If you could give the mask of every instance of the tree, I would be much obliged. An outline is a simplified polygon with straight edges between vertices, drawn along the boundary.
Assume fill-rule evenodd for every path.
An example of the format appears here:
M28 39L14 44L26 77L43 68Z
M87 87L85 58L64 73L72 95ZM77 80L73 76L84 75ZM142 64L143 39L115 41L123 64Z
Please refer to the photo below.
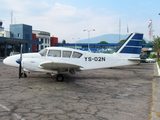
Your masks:
M61 42L64 44L66 44L66 41L64 40Z
M102 41L97 44L109 44L105 41Z
M146 42L143 38L142 43L142 44L146 44Z
M157 52L157 59L159 60L160 46L160 37L156 36L158 37L154 37L154 40L151 42L149 43L153 45L153 50Z
M121 40L117 43L119 44L123 44L126 40Z

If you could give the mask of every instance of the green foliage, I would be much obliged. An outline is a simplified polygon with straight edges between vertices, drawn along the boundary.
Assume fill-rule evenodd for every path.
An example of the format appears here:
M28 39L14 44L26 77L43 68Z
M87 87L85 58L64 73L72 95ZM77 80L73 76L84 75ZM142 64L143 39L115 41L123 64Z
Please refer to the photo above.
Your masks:
M156 55L154 54L150 54L150 56L148 57L152 58L156 58Z
M146 44L146 42L143 38L142 43L142 44Z
M157 61L159 66L160 66L160 60Z
M117 43L119 44L123 44L126 40L121 40Z
M105 41L102 41L97 44L109 44Z
M153 50L157 52L157 59L159 60L160 46L160 37L156 36L158 37L154 37L154 40L151 42L149 43L153 45Z

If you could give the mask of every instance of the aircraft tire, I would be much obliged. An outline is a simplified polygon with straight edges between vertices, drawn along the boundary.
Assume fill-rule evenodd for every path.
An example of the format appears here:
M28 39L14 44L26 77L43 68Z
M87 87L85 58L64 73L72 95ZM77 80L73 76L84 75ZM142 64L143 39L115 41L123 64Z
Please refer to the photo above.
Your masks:
M27 74L25 73L21 73L21 77L26 78L27 76Z
M64 80L64 76L61 74L59 74L56 76L56 80L59 82L63 82Z

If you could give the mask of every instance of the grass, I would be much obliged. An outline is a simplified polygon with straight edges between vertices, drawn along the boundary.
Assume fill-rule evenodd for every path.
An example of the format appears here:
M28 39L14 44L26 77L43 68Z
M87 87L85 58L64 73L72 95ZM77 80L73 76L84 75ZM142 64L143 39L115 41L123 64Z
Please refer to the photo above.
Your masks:
M159 66L160 66L160 60L157 61Z

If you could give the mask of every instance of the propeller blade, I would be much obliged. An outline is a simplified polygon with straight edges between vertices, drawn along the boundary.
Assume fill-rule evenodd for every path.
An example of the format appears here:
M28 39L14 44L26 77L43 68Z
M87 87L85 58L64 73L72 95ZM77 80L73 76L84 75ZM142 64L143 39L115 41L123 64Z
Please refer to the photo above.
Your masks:
M19 69L19 80L21 77L21 64L20 62Z
M19 80L21 77L21 67L22 69L21 63L22 59L20 58L15 61L19 64Z
M19 66L19 80L21 77L22 69L21 71L22 67L21 63L22 61L22 47L23 47L21 43L20 53ZM17 61L18 61L18 60L17 59Z

